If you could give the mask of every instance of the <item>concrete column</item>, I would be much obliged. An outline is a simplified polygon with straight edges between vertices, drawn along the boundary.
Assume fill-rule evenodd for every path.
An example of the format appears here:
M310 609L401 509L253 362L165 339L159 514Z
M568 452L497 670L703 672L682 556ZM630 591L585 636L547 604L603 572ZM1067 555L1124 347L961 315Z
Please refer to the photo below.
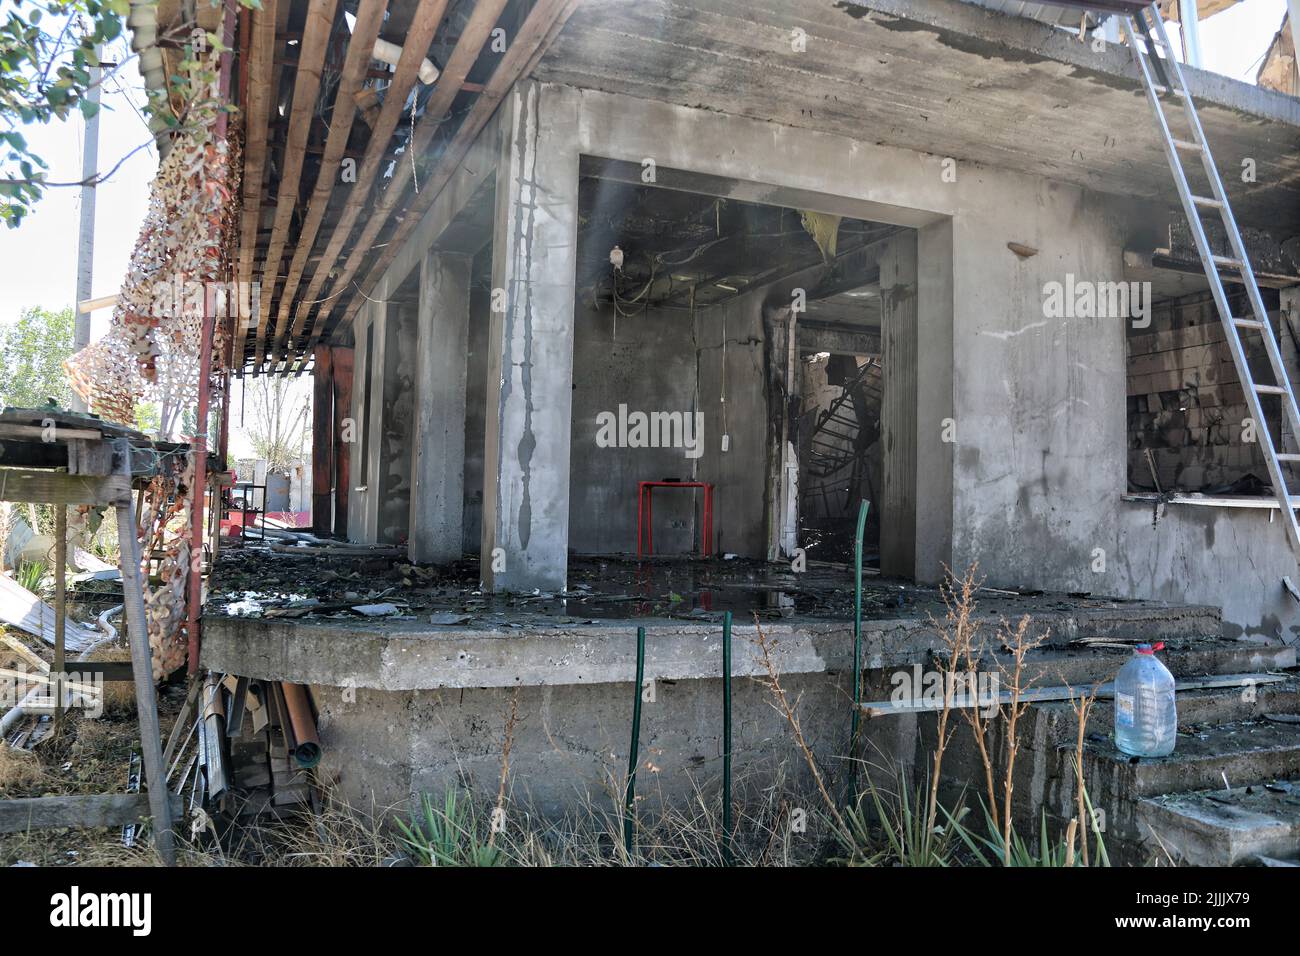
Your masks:
M483 587L497 591L559 590L565 587L567 566L577 209L578 205L577 100L532 82L517 85L504 102L502 155L498 163L492 263L493 302L487 352L487 409L481 559Z
M918 384L917 239L910 231L893 239L879 261L882 304L882 336L884 391L882 398L882 436L885 452L881 509L881 572L889 575L915 576L916 561Z
M933 583L943 580L944 566L952 566L954 453L960 448L960 433L954 412L953 389L954 348L953 341L954 290L953 277L953 227L949 218L918 230L917 393L915 577L920 582Z
M421 262L417 327L415 436L410 513L409 557L418 562L443 562L457 560L462 554L463 485L465 450L466 363L472 259L430 250Z
M387 290L381 283L382 295L378 294L358 313L355 378L352 397L355 440L351 447L351 478L354 484L349 500L348 540L360 543L377 543L380 460L380 450L382 443L382 409L383 405L387 308L383 301Z
M375 503L377 518L376 540L380 543L399 544L409 539L413 458L415 369L416 357L416 304L408 300L394 301L391 292L386 304L378 307L384 311L385 342L382 387L376 390L374 402L379 405L379 430L374 433L378 450L378 487Z

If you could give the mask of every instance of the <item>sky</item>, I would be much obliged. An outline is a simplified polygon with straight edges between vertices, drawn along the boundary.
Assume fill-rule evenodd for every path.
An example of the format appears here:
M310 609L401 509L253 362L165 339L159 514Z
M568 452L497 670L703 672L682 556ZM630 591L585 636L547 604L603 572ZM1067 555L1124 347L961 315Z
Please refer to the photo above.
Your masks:
M24 223L15 231L0 226L0 322L14 321L23 308L38 305L55 310L71 304L75 298L80 189L56 188L49 190ZM158 163L157 151L151 146L129 158L109 180L98 187L93 294L95 298L116 293L147 205L149 183ZM1202 43L1206 68L1252 83L1263 54L1281 22L1287 0L1246 0L1202 23ZM100 166L106 170L133 149L152 139L138 111L142 109L141 82L134 59L124 65L119 81L106 84L100 128ZM73 119L23 131L49 163L52 181L79 181L84 126L78 112ZM92 316L92 334L97 337L105 327L111 310L101 310ZM117 51L119 60L126 55L124 42Z

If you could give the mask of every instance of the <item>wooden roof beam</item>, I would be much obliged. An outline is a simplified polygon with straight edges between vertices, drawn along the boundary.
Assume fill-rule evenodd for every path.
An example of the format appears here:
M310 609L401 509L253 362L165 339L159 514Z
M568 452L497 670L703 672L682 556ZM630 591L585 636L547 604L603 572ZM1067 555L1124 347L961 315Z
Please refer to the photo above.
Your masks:
M312 248L327 210L352 128L356 112L355 94L360 90L368 74L374 45L383 23L388 0L361 0L333 106L328 136L305 220L297 238L295 251L282 293L279 298L273 355L281 348L287 326L291 307Z
M317 299L357 220L369 200L371 188L386 157L391 138L404 109L406 101L444 14L448 0L420 0L410 29L403 41L403 49L367 147L366 154L358 169L356 182L351 185L348 199L298 309L299 315L303 317ZM336 295L346 287L336 282L331 294Z
M262 268L262 299L267 305L264 315L269 316L278 278L280 262L297 198L308 136L316 110L322 69L335 18L337 0L309 0L293 91L289 128L284 155L284 165L277 188L277 203L272 236ZM269 321L263 320L257 329L255 363L261 365L264 353L266 336L262 333Z
M581 0L538 0L480 95L441 155L428 183L420 191L359 287L360 293L349 304L342 321L346 324L352 321L362 302L378 283L386 269L454 173L504 97L519 79L529 74L561 30ZM307 357L325 329L319 316L297 372L305 368Z
M243 291L250 289L261 213L261 199L267 152L268 121L273 93L271 81L277 18L277 0L263 0L263 7L252 12L253 35L250 52L248 74L248 101L244 105L246 112L244 164L242 183L241 237L237 269L240 305L233 357L239 368L243 366L245 343L252 314L245 306L252 298ZM281 0L288 7L289 0Z
M365 226L334 286L345 289L355 275L412 179L413 171L410 157L415 157L417 162L427 155L432 139L441 125L509 0L479 0L439 78L407 150L396 165L392 179L367 217ZM321 304L314 327L320 327L328 318L337 299L331 299ZM307 314L305 310L300 310L292 332L294 338L301 337Z

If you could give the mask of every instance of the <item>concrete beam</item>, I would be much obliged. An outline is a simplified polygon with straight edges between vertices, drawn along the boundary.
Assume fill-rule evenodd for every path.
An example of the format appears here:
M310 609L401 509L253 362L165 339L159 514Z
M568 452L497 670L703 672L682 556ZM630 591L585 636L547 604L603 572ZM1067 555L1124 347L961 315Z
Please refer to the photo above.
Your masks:
M421 622L262 619L211 615L204 618L203 666L217 671L306 684L389 690L573 685L630 682L635 674L635 638L628 621L581 625L561 625L536 617L523 629L477 624L435 627ZM1217 633L1221 622L1217 608L1198 606L1169 607L1135 602L1106 606L1073 606L1061 596L1051 595L1053 607L1032 606L1031 636L1045 635L1049 645L1064 645L1077 637L1136 636L1151 641ZM682 680L721 676L721 628L716 622L694 623L662 618L638 619L648 627L646 678ZM818 673L852 667L852 622L816 620L764 622L763 633L778 644L773 658L781 674ZM873 669L920 663L942 646L941 637L926 618L912 616L863 621L863 667ZM754 625L738 621L734 629L734 674L754 677L763 673L753 653L740 651L757 636ZM980 626L994 628L1006 613L979 612Z
M496 591L562 590L566 585L567 564L578 183L577 112L575 101L530 82L516 86L503 104L502 123L507 132L497 170L492 277L494 302L487 351L487 413L481 557L484 588Z
M460 558L462 551L463 489L465 449L466 367L472 259L429 250L421 264L416 347L416 398L410 517L409 556L414 561L445 562Z

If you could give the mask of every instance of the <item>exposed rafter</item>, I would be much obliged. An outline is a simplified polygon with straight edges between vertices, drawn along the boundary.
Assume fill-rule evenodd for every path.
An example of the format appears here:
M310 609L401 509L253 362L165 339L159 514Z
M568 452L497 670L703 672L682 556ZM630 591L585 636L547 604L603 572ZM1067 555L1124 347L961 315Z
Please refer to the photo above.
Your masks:
M249 57L242 195L241 235L238 263L239 296L240 308L234 351L235 360L242 367L245 342L252 315L248 305L261 209L260 203L266 164L268 121L274 91L270 81L272 75L277 21L277 0L263 0L262 8L252 12L253 35ZM287 8L289 0L281 0Z
M508 0L479 0L464 27L411 140L407 155L419 158L427 155L431 142L489 37ZM391 181L380 197L378 203L368 214L364 228L335 283L335 288L347 288L411 181L413 170L409 160L397 164ZM315 325L320 326L327 320L337 299L329 299L321 304ZM295 338L302 336L308 310L300 308L291 334ZM280 352L282 337L277 335L277 355L288 358Z
M387 155L390 141L411 90L446 8L447 0L421 0L405 39L401 56L385 95L383 106L373 128L366 152L358 170L356 183L351 185L348 199L340 218L335 226L320 262L316 266L306 292L298 307L300 316L317 299L357 220L369 201L371 188ZM346 286L336 282L331 291L333 297L345 290ZM256 364L261 365L263 356L259 353Z
M383 22L389 0L361 0L333 105L328 136L305 220L296 240L296 248L283 290L278 300L273 356L281 349L293 301L309 255L326 212L346 149L357 108L355 96L364 83L372 57L371 53Z
M519 79L530 73L564 25L581 0L538 0L481 93L440 156L428 182L419 192L359 286L359 295L353 297L344 315L343 324L350 323L364 300L375 287L407 238L444 188L507 93ZM297 371L303 370L312 349L324 332L324 322L319 313Z
M270 309L279 275L280 262L298 195L308 136L316 110L322 69L334 22L337 0L310 0L305 20L297 65L283 166L276 192L276 210L271 238L262 269L262 293L268 308L262 314L268 317L260 324L256 341L256 364L261 365L268 331Z

